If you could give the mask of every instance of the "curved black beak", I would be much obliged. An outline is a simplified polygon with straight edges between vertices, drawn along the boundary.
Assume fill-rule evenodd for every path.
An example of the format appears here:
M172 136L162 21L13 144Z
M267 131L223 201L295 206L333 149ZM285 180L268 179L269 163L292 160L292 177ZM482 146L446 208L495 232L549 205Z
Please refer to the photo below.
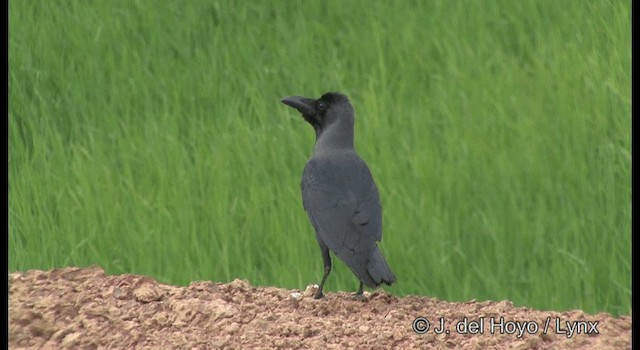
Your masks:
M289 106L294 108L300 112L307 120L314 118L316 111L315 104L315 100L308 98L300 96L290 96L282 99L281 102Z

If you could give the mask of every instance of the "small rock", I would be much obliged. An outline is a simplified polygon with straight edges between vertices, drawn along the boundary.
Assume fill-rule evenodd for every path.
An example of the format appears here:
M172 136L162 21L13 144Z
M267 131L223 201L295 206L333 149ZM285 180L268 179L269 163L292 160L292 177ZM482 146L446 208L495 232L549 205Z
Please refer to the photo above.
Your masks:
M236 333L240 330L240 326L239 324L234 322L230 325L226 327L225 332L230 335L232 335Z
M236 278L231 282L227 285L233 289L234 289L242 291L246 291L251 289L251 285L250 284L247 280L239 279Z
M303 294L306 297L313 297L316 293L318 291L319 287L317 284L311 284L307 286Z
M403 333L399 330L396 330L392 335L392 339L395 341L400 341L404 339L405 337Z
M162 299L162 294L155 285L154 286L149 283L145 283L133 291L136 301L144 303L148 303L153 301L157 301Z
M31 324L31 333L35 336L41 337L47 339L49 339L54 332L55 332L55 328L50 324L42 319L35 319Z
M122 300L131 298L130 297L130 289L128 288L115 287L113 290L112 295L115 299Z
M215 348L221 348L225 347L228 343L229 339L225 337L226 338L222 338L214 340L211 344L212 347Z
M313 336L314 334L314 332L312 328L313 327L307 326L303 329L302 336L304 338L308 338Z
M540 339L541 339L545 342L552 342L554 339L552 335L547 333L542 332L541 334L540 332Z
M79 338L80 338L81 334L76 332L77 333L71 333L65 336L61 343L62 347L75 347Z

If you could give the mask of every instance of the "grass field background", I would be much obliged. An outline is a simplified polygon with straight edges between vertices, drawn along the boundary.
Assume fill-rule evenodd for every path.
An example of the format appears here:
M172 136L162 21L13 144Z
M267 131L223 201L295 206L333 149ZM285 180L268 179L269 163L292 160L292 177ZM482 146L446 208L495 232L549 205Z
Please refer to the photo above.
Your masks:
M384 234L381 246L399 281L385 290L396 295L419 294L452 301L510 299L517 305L560 310L580 308L588 312L631 313L631 38L629 1L217 1L9 1L9 271L98 264L112 274L131 273L150 275L162 282L181 285L197 280L229 281L239 277L255 284L297 289L320 280L323 260L301 202L300 175L315 142L312 128L293 110L278 102L282 97L295 94L317 97L328 90L348 93L356 109L356 147L370 167L378 185L384 209ZM326 290L356 290L358 281L342 263L336 261Z

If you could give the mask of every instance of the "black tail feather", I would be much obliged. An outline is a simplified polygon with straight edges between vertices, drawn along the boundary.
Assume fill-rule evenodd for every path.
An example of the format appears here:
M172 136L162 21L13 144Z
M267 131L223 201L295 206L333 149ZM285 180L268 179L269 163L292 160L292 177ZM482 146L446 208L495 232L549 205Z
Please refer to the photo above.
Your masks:
M374 288L383 283L390 285L396 281L396 277L391 270L380 250L376 247L372 253L371 257L367 266L367 271L374 283L373 285L369 285L370 281L364 281L369 287Z

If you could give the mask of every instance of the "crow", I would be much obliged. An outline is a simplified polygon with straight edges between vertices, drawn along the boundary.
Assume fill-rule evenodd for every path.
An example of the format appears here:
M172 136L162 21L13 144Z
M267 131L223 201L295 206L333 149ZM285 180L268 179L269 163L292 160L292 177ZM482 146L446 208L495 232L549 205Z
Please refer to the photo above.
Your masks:
M295 96L283 98L281 102L298 110L306 121L315 129L316 139L313 153L304 169L301 183L303 206L315 230L322 255L324 267L324 273L314 299L323 298L323 288L331 270L330 250L346 264L360 281L359 289L354 296L355 299L363 299L363 284L373 289L383 283L390 285L397 280L375 242L382 240L382 209L377 188L369 168L356 152L354 146L354 130L355 112L347 96L339 93L330 92L317 99Z

